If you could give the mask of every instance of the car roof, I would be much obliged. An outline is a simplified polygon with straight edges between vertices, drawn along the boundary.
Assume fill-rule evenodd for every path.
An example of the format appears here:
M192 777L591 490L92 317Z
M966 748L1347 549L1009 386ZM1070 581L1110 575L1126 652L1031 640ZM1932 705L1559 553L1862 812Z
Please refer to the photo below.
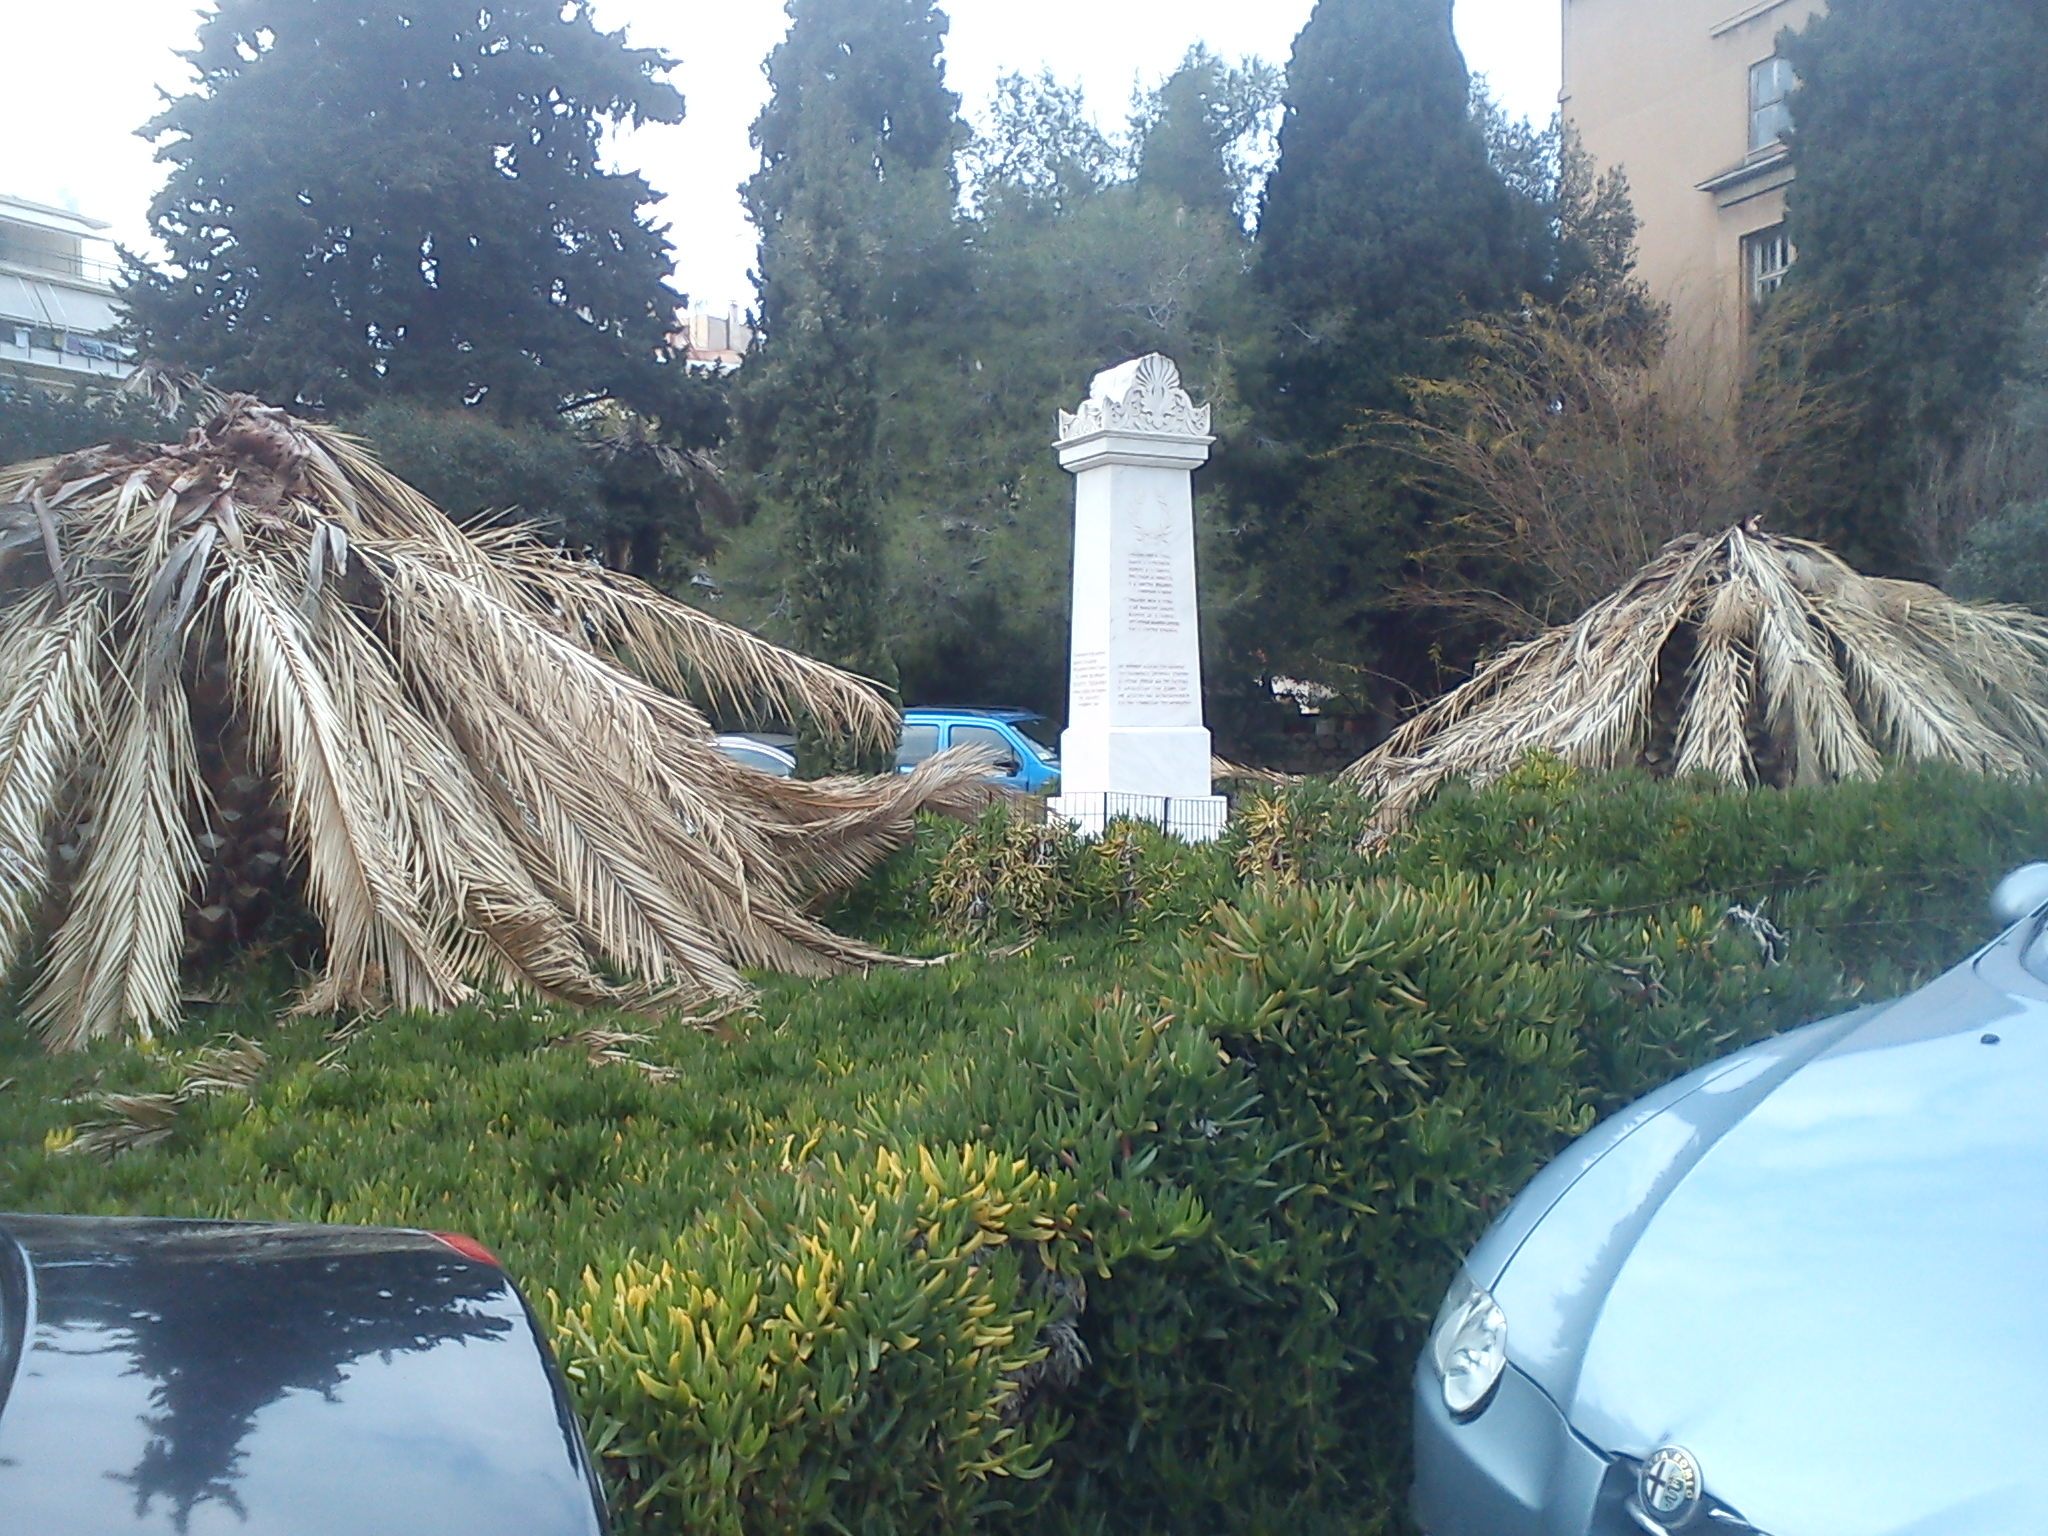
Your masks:
M1021 708L919 706L903 710L904 720L932 721L945 718L958 717L994 720L1005 723L1014 723L1045 718L1041 712Z
M724 733L715 737L715 743L722 747L736 747L757 750L794 761L794 755L790 748L762 738L744 734Z

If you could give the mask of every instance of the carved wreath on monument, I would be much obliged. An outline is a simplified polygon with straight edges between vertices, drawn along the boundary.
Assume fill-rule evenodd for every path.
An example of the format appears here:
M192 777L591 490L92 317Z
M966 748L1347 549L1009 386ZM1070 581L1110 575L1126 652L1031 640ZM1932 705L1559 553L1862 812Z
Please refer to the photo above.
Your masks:
M1107 385L1111 393L1090 396L1075 412L1059 411L1059 437L1062 442L1099 431L1194 437L1209 435L1211 412L1209 405L1196 406L1183 386L1175 363L1155 352L1099 377L1097 385Z

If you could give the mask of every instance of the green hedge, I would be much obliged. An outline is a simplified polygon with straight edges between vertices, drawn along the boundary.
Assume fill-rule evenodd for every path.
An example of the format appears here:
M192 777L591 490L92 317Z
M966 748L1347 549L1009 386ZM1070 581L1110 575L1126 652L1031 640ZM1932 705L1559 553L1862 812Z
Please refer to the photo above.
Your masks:
M380 1024L340 1048L304 1022L262 1035L272 1061L257 1094L193 1102L160 1146L99 1163L60 1149L89 1109L62 1098L168 1083L177 1059L110 1051L48 1062L11 1029L0 1044L0 1206L378 1221L470 1230L498 1249L541 1303L630 1524L659 1532L1391 1530L1406 1480L1407 1372L1457 1256L1537 1166L1599 1114L1731 1045L1912 983L1989 934L1983 901L2001 869L2048 848L2048 793L1934 773L1820 792L1736 794L1625 779L1589 782L1538 762L1484 793L1446 793L1411 832L1373 859L1355 852L1361 807L1328 786L1245 804L1223 845L1190 851L1143 836L1048 852L1000 823L928 833L841 917L901 945L971 951L948 965L814 984L774 982L727 1039L678 1029L635 1040L566 1037L599 1021L513 1006ZM1059 879L1003 885L1020 848ZM971 890L1028 889L1030 900L959 900ZM1726 915L1737 904L1782 932Z

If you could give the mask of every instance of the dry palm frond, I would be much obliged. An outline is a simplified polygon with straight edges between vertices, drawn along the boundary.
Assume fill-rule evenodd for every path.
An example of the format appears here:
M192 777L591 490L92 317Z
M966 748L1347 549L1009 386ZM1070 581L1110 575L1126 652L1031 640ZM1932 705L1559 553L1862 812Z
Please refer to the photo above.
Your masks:
M1210 761L1210 774L1212 782L1219 784L1259 785L1281 789L1302 782L1302 776L1278 770L1237 764L1213 755Z
M167 1091L147 1094L105 1093L92 1095L86 1102L104 1113L101 1118L78 1127L74 1137L61 1145L65 1152L105 1158L161 1142L174 1133L182 1109L196 1100L226 1094L251 1096L267 1065L267 1054L252 1041L233 1035L225 1043L201 1048L183 1068L177 1086Z
M571 1048L581 1050L592 1065L622 1065L631 1067L655 1083L670 1083L679 1079L679 1069L658 1064L632 1055L628 1047L650 1045L652 1037L643 1032L613 1030L598 1026L590 1026L547 1040L548 1048Z
M1735 784L1750 782L1754 772L1747 723L1754 696L1756 612L1751 592L1743 585L1728 582L1704 601L1697 623L1698 641L1691 674L1692 702L1680 721L1676 739L1675 772L1681 775L1701 773Z
M417 557L573 640L638 670L665 689L695 695L738 715L813 715L822 727L870 744L893 745L897 717L873 683L780 647L668 597L641 581L562 553L517 528L458 528L415 491L387 471L354 439L297 425L314 443L305 469L315 486L345 507L369 507L385 536L417 540ZM344 519L339 522L349 536L357 531Z
M714 455L701 449L678 447L662 442L647 418L613 409L594 425L590 443L600 461L610 463L639 459L652 463L660 473L714 519L729 526L739 523L742 508L729 485L724 470Z
M10 631L0 642L0 687L6 690L0 709L0 975L12 968L49 879L49 828L59 815L61 790L78 765L88 724L100 718L99 676L95 661L100 633L105 623L104 604L88 601L62 602L50 591L40 603L29 601L14 610Z
M445 1007L479 985L518 987L556 1000L657 1009L711 1007L745 995L750 965L817 975L891 960L816 923L808 909L908 839L918 810L974 814L987 800L980 759L953 753L902 777L798 784L747 771L720 753L700 704L798 714L871 742L892 739L896 713L869 682L764 642L630 579L565 556L514 530L462 531L347 438L236 396L178 445L106 447L0 470L0 972L40 943L31 1011L53 1046L176 1024L182 959L201 934L234 930L215 892L260 896L262 879L289 878L323 929L322 970L301 1001L306 1008ZM247 870L221 876L231 853Z
M185 813L197 790L196 754L183 694L140 654L152 642L147 630L137 628L118 676L105 689L111 701L90 817L94 827L66 914L52 936L39 987L30 1000L29 1012L56 1045L80 1045L79 1021L103 1017L128 1018L142 1037L176 1024L181 1000L179 962L185 902L200 871Z
M150 402L167 417L181 416L189 406L199 415L214 415L224 407L226 397L193 373L153 359L144 359L120 386L120 393Z
M2013 776L2048 773L2048 619L2015 609L1960 604L1928 586L1862 577L1819 545L1760 532L1747 523L1713 536L1690 535L1672 542L1620 591L1596 603L1575 622L1545 632L1490 661L1473 679L1424 709L1343 774L1377 800L1372 836L1392 832L1447 778L1489 781L1538 748L1589 770L1634 765L1681 773L1704 773L1732 784L1824 782L1875 775L1886 762L1948 762L1982 773Z

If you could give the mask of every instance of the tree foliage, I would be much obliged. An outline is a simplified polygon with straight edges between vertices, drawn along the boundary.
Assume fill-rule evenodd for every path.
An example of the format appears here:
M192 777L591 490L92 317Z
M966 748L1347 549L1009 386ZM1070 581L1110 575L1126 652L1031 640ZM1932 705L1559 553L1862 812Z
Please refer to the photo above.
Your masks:
M1443 7L1358 0L1321 6L1298 46L1272 180L1282 83L1271 67L1196 50L1137 101L1121 131L1105 133L1079 93L1049 76L1004 78L981 130L959 147L970 200L959 207L938 130L937 32L917 6L839 1L806 9L769 68L777 93L759 129L764 169L748 189L761 223L764 343L743 377L742 439L762 515L721 554L716 573L730 605L861 668L859 625L878 625L906 698L1010 701L1057 711L1064 688L1071 484L1046 451L1047 415L1099 369L1152 349L1172 354L1219 420L1218 469L1203 480L1199 532L1211 710L1264 700L1277 673L1337 682L1356 704L1387 701L1386 672L1423 687L1454 660L1398 601L1456 515L1382 445L1355 440L1370 412L1401 408L1412 383L1453 377L1471 348L1459 326L1533 294L1640 341L1658 322L1632 275L1634 221L1621 177L1599 174L1559 129L1512 124L1468 80ZM1264 219L1254 236L1244 221L1264 186ZM861 64L857 83L834 76L847 59Z
M565 400L606 396L662 413L672 379L661 367L678 297L666 287L668 248L640 211L652 196L644 179L602 167L602 137L612 124L680 121L682 98L661 78L670 60L598 29L586 0L504 0L486 7L449 0L225 0L204 19L189 59L199 79L144 129L171 173L150 214L170 261L159 270L130 257L125 296L133 337L145 351L287 404L344 410L395 393L449 408L484 401L504 420L552 411Z
M1934 460L1909 504L1909 523L1929 560L1948 569L1947 586L1961 596L2022 603L2048 613L2048 268L2044 268L2036 299L2025 325L2013 375L1981 425L1955 454Z
M789 37L798 57L770 64L778 95L763 124L764 170L750 187L761 220L764 346L743 373L740 430L761 516L722 553L716 569L727 603L790 634L859 618L865 590L906 698L995 700L1057 710L1064 690L1072 484L1047 450L1052 407L1079 396L1093 372L1150 349L1173 353L1197 388L1229 409L1238 398L1234 357L1257 325L1247 317L1248 238L1238 214L1273 98L1272 72L1196 53L1178 77L1191 90L1142 93L1127 131L1105 133L1077 91L1046 75L1003 79L986 122L973 137L912 131L935 123L937 30L894 2L793 12L798 22L839 16L864 67L836 108L812 35ZM1193 207L1160 158L1169 142L1196 146L1211 176ZM916 106L884 114L881 84L894 71ZM830 591L830 611L807 618L803 605ZM964 208L951 172L957 160L971 194ZM812 114L813 127L799 133L784 114ZM1141 169L1150 142L1154 179Z
M337 425L372 446L382 462L461 524L481 520L526 522L554 538L574 540L601 491L592 457L568 426L548 422L509 427L483 412L398 399L380 400L342 418Z
M1409 380L1445 377L1458 362L1454 331L1471 316L1504 310L1558 272L1555 139L1534 134L1522 147L1519 181L1494 163L1500 120L1480 108L1452 32L1449 0L1320 0L1296 41L1287 74L1278 163L1265 187L1253 270L1270 318L1249 393L1256 437L1224 464L1238 536L1231 545L1245 621L1230 633L1231 673L1260 698L1279 675L1310 678L1339 689L1353 707L1392 705L1402 691L1431 688L1446 656L1391 598L1412 579L1441 513L1388 456L1354 440L1371 413L1403 410Z
M1024 204L1054 215L1071 209L1077 201L1105 187L1122 172L1122 151L1090 116L1081 89L1060 82L1048 69L1034 77L1012 72L998 78L985 129L974 135L962 154L977 205L984 214L997 204Z
M85 384L61 392L0 375L0 464L70 452L97 443L130 438L151 438L171 433L174 419L147 400L126 392Z
M1234 66L1197 43L1174 72L1152 91L1140 96L1130 129L1134 179L1140 189L1193 212L1246 218L1254 211L1256 195L1269 166L1271 139L1266 126L1279 104L1281 80L1278 70L1255 59Z
M1852 389L1859 405L1857 465L1812 521L1850 551L1887 566L1926 569L1903 518L1903 501L1930 454L1952 453L1969 434L2012 368L2020 326L2048 243L2048 115L2040 110L2043 62L2048 59L2048 12L2034 0L1989 0L1943 11L1937 25L1915 0L1836 0L1829 11L1780 43L1801 78L1792 143L1799 169L1790 196L1790 228L1800 254L1787 287L1841 327L1832 344L1816 352L1817 366Z
M1276 429L1321 448L1341 439L1357 409L1398 404L1398 379L1440 368L1448 330L1469 312L1501 308L1530 286L1536 221L1490 165L1484 129L1471 110L1469 75L1452 33L1450 0L1320 0L1296 41L1287 74L1278 163L1266 186L1259 224L1258 278L1282 310L1270 387Z
M789 0L790 31L767 60L771 96L752 129L762 166L742 190L759 233L760 324L756 351L742 380L742 439L782 547L781 603L790 632L806 650L886 680L893 677L885 634L879 501L887 487L879 445L884 353L934 342L932 322L961 283L962 248L955 222L955 156L964 134L940 61L947 19L927 0Z

